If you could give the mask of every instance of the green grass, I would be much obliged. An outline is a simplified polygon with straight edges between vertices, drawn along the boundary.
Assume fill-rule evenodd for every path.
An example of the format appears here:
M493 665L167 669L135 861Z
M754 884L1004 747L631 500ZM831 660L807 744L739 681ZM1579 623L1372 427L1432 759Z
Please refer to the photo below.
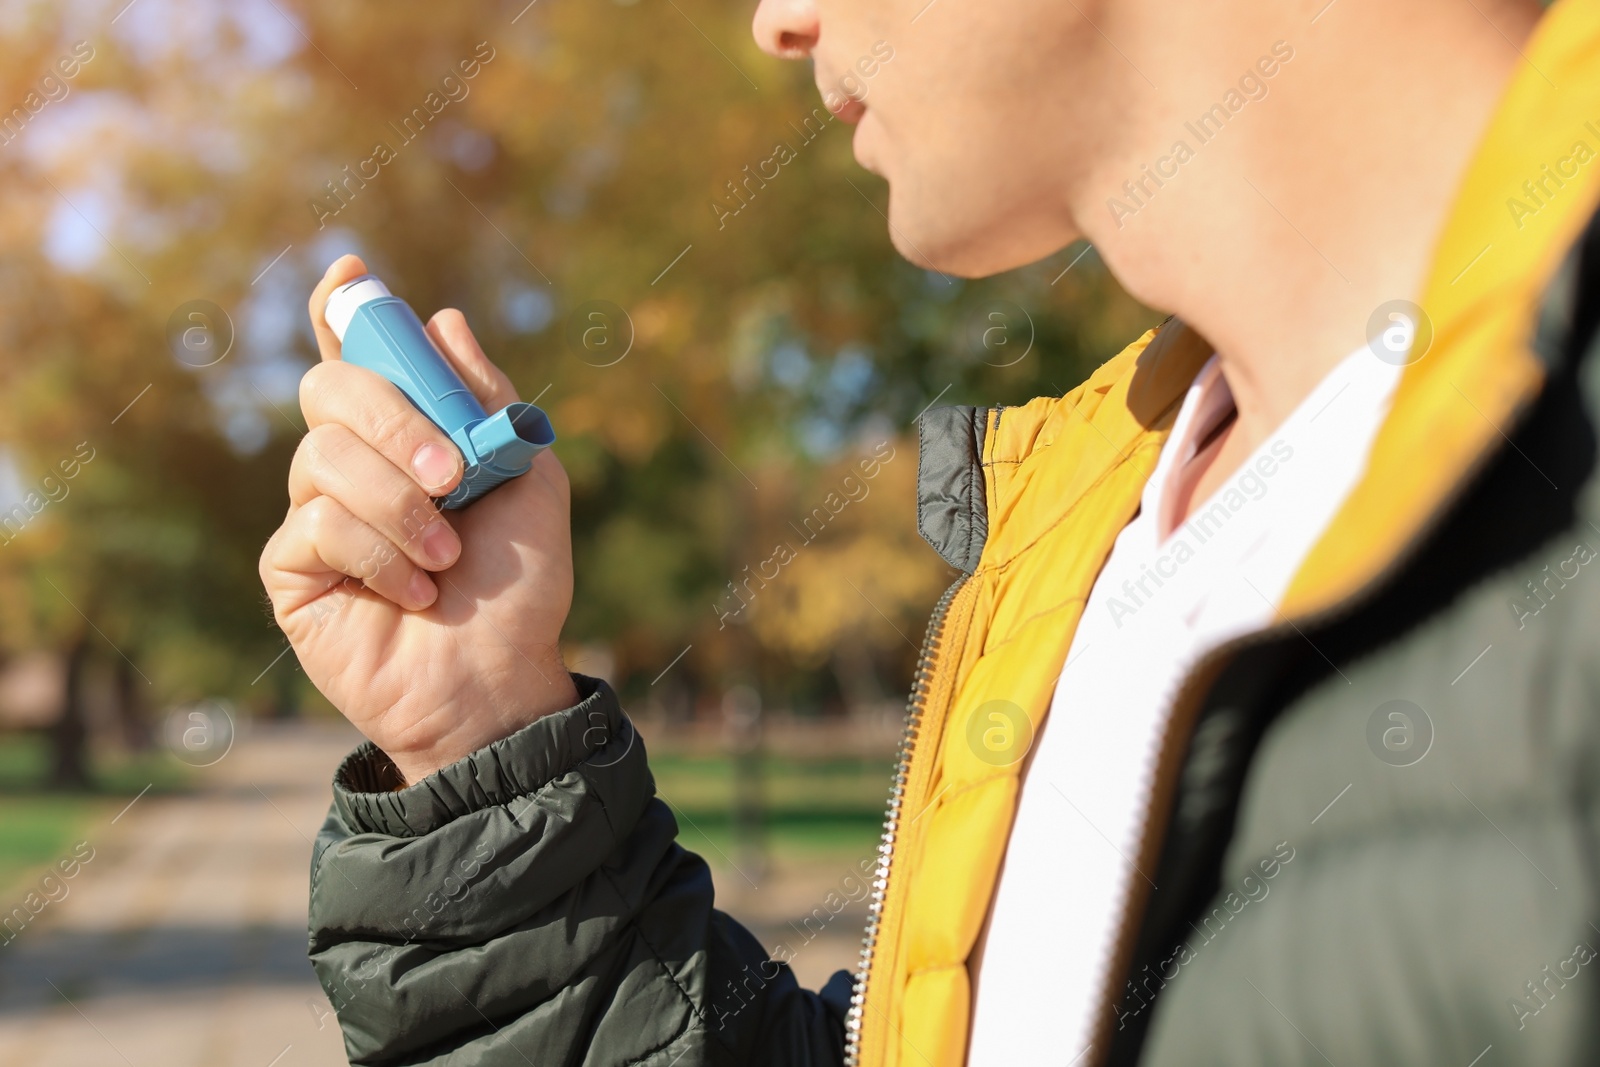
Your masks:
M0 738L0 891L11 895L119 811L148 784L152 793L181 791L189 782L189 771L163 752L102 763L95 768L96 791L84 794L56 793L43 790L49 754L42 739L34 737ZM775 859L813 860L866 855L876 846L892 767L890 760L833 759L805 761L769 756L762 764L762 831L764 848ZM737 848L733 826L734 764L728 757L651 756L659 791L678 819L683 845L719 862Z
M48 791L44 788L49 766L49 749L42 736L9 736L0 739L0 890L10 895L65 855L99 823L111 818L148 785L151 793L180 791L190 782L188 770L161 750L135 756L100 759L93 768L94 790L78 793Z
M762 833L766 849L775 857L818 858L825 856L864 854L876 846L892 769L890 760L837 759L805 761L769 756L762 763ZM651 764L659 792L678 818L683 845L717 859L718 850L731 856L736 844L733 825L734 765L730 758L652 755Z
M0 889L8 893L20 884L32 879L33 874L70 853L73 846L107 809L114 815L116 808L104 797L60 795L28 797L0 796Z

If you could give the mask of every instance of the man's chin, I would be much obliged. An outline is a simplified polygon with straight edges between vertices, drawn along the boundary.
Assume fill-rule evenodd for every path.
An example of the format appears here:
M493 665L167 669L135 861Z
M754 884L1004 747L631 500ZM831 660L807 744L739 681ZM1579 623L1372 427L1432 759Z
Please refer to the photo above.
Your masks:
M950 268L949 257L935 254L928 251L926 234L920 241L905 232L904 228L891 221L888 228L890 239L897 253L914 266L927 270L948 274L953 272Z
M874 140L874 117L869 111L854 128L852 136L852 153L858 165L868 172L887 179L887 175L877 161Z
M994 227L951 227L948 220L898 208L891 188L888 230L891 241L897 252L915 267L955 277L974 279L985 277L1023 266L1039 257L1023 255L996 242Z
M889 237L897 252L914 266L950 276L973 279L987 277L1026 266L1060 251L1081 235L1063 219L1020 214L1005 210L965 213L942 209L946 205L967 206L972 201L960 197L922 196L922 190L891 179L887 218Z

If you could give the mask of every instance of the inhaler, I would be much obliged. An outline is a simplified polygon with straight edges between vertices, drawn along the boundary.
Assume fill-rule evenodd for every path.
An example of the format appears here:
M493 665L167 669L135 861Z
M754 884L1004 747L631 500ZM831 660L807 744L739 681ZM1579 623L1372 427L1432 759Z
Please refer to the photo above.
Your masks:
M397 386L423 414L449 436L465 458L465 473L459 485L440 501L444 508L459 509L530 469L532 458L555 442L555 435L545 412L530 403L516 402L490 416L432 341L415 312L373 275L365 275L334 289L327 303L325 320L342 343L342 360L375 371Z

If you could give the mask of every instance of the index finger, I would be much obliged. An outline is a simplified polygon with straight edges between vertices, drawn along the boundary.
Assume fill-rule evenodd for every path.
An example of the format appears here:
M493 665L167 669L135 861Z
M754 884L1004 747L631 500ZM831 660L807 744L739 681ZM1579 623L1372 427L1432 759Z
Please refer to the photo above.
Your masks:
M346 254L332 263L312 293L309 303L309 313L316 336L322 360L326 361L340 359L341 343L328 325L325 316L327 302L334 289L368 272L363 260L356 255Z

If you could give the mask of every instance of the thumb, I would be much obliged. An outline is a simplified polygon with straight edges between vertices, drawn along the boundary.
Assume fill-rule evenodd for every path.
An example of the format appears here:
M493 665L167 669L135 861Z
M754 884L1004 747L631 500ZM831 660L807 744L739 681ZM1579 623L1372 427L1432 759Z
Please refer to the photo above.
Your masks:
M368 272L363 260L356 255L346 254L332 263L312 293L309 303L310 318L315 332L322 361L336 360L340 357L341 343L327 323L325 315L327 302L333 290Z
M488 359L460 311L452 308L438 311L427 324L427 332L488 412L493 413L518 400L516 390L506 375Z

